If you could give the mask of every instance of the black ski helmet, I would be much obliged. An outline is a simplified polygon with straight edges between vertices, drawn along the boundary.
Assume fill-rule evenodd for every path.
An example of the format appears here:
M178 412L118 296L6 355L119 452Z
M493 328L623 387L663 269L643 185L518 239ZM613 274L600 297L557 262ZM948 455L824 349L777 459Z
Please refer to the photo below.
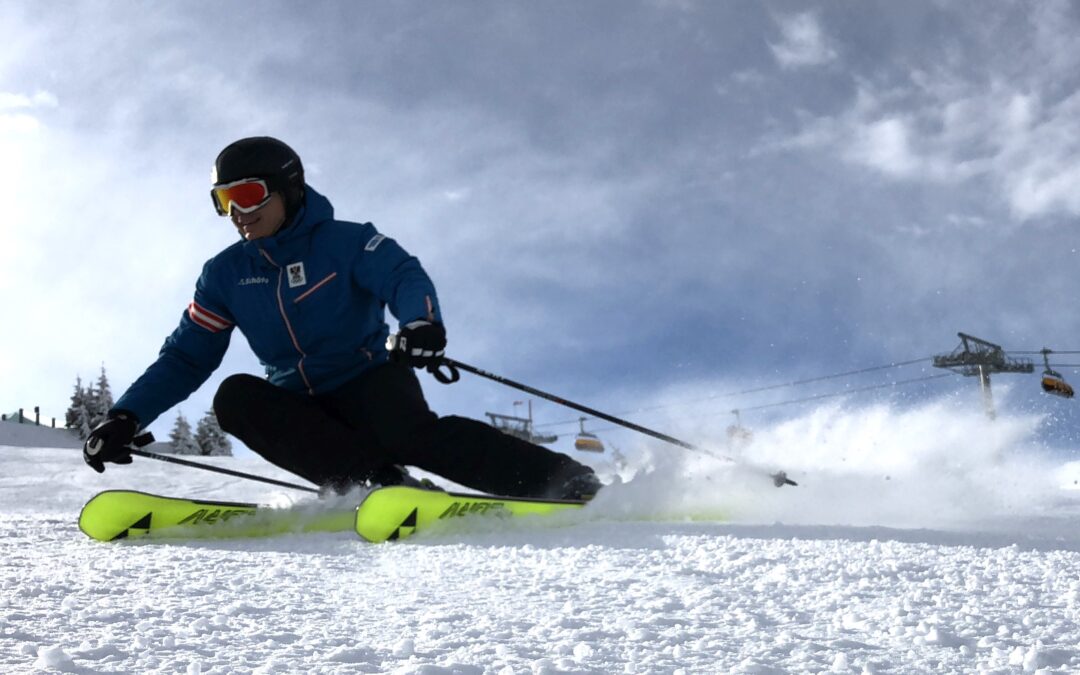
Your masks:
M247 178L260 178L266 180L268 189L272 192L280 192L285 200L287 223L296 213L302 204L304 195L304 173L300 158L295 151L283 142L275 138L263 136L240 139L226 146L218 155L213 166L212 183L216 186Z

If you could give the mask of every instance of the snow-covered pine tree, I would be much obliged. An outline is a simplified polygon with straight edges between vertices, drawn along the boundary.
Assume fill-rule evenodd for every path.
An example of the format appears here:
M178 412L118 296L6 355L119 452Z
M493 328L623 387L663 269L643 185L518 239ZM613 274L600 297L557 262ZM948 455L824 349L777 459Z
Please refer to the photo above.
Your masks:
M182 412L178 412L177 418L173 428L170 434L170 442L173 452L180 455L196 455L200 454L199 447L192 436L190 424L186 419Z
M91 430L95 427L99 419L99 415L96 410L96 399L97 393L92 383L89 383L84 390L84 398L87 417L87 424Z
M200 450L200 454L208 456L232 456L231 443L219 424L212 408L204 416L197 425L195 441Z
M89 391L83 387L80 376L77 376L75 387L71 399L71 403L65 414L65 425L72 430L83 440L87 438L92 428L91 420L92 416L88 403Z
M102 365L101 370L96 389L92 387L88 390L90 393L88 399L88 408L91 414L91 428L96 425L105 420L108 411L113 407L114 403L107 377L104 365Z
M75 429L77 426L78 407L82 404L83 390L81 382L81 376L77 376L74 390L70 400L70 404L65 413L65 426L70 429Z

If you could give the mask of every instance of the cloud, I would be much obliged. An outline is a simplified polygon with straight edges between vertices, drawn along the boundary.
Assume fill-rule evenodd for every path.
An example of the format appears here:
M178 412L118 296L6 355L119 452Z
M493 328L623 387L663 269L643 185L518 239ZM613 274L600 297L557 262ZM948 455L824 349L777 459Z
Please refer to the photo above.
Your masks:
M788 139L789 146L827 150L846 162L875 170L889 179L947 185L981 177L1001 188L1002 197L1018 221L1056 213L1080 214L1080 192L1075 187L1080 179L1080 93L1048 106L1043 104L1044 91L1025 93L1002 81L988 88L966 81L957 86L950 75L915 74L911 88L905 91L883 91L871 85L863 85L850 108L839 115L813 118L794 136Z
M58 99L54 94L44 91L39 91L31 95L19 94L7 92L0 92L0 111L14 109L41 107L54 108L59 105Z
M818 18L813 12L792 15L776 16L775 20L782 34L782 41L769 44L770 50L783 69L795 69L823 65L837 58L835 50L831 47Z
M26 111L38 108L55 108L59 105L57 97L49 92L39 91L31 95L0 91L0 135L22 135L35 132L41 128L42 124L38 117ZM4 156L12 154L11 148L5 148ZM5 144L4 139L0 138L0 144Z
M0 134L26 134L31 133L39 129L41 125L38 119L30 115L24 114L0 114Z
M1060 4L1050 3L1018 25L994 23L965 37L981 39L980 48L971 52L986 55L978 60L958 57L948 49L929 49L918 58L908 57L909 68L893 72L877 70L870 76L852 72L853 90L846 107L837 112L813 114L803 111L797 132L766 145L825 152L849 164L871 169L887 179L924 184L951 185L977 180L996 188L993 198L1001 199L1017 222L1057 214L1080 215L1080 93L1061 83L1075 80L1074 74L1080 70L1080 43L1069 34L1076 32L1076 20ZM791 34L814 35L810 22L800 18L807 25ZM998 44L1014 44L1012 49L1000 50Z
M920 161L913 155L910 143L910 130L906 121L898 118L890 118L876 121L859 129L848 152L855 161L860 161L870 166L875 166L885 173L900 176L910 176L918 167Z

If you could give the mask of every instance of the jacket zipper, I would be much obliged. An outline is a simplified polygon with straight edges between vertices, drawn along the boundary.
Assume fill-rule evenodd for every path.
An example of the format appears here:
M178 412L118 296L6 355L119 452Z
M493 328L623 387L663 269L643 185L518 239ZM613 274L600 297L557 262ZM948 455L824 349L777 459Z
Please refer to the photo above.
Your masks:
M300 355L300 358L297 364L297 368L308 390L309 394L314 395L314 390L304 370L303 363L307 356L300 346L286 313L281 290L284 269L274 261L271 257L264 249L260 248L259 251L279 272L276 294L279 310L291 339L295 348Z

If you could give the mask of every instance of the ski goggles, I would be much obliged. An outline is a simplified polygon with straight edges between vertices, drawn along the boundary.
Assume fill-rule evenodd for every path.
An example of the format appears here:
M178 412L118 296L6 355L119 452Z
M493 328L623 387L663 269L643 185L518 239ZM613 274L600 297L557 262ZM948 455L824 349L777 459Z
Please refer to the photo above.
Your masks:
M215 186L211 189L211 196L217 213L222 216L231 215L233 208L241 213L250 213L263 206L269 201L271 193L265 180L257 178L248 178L229 183Z

